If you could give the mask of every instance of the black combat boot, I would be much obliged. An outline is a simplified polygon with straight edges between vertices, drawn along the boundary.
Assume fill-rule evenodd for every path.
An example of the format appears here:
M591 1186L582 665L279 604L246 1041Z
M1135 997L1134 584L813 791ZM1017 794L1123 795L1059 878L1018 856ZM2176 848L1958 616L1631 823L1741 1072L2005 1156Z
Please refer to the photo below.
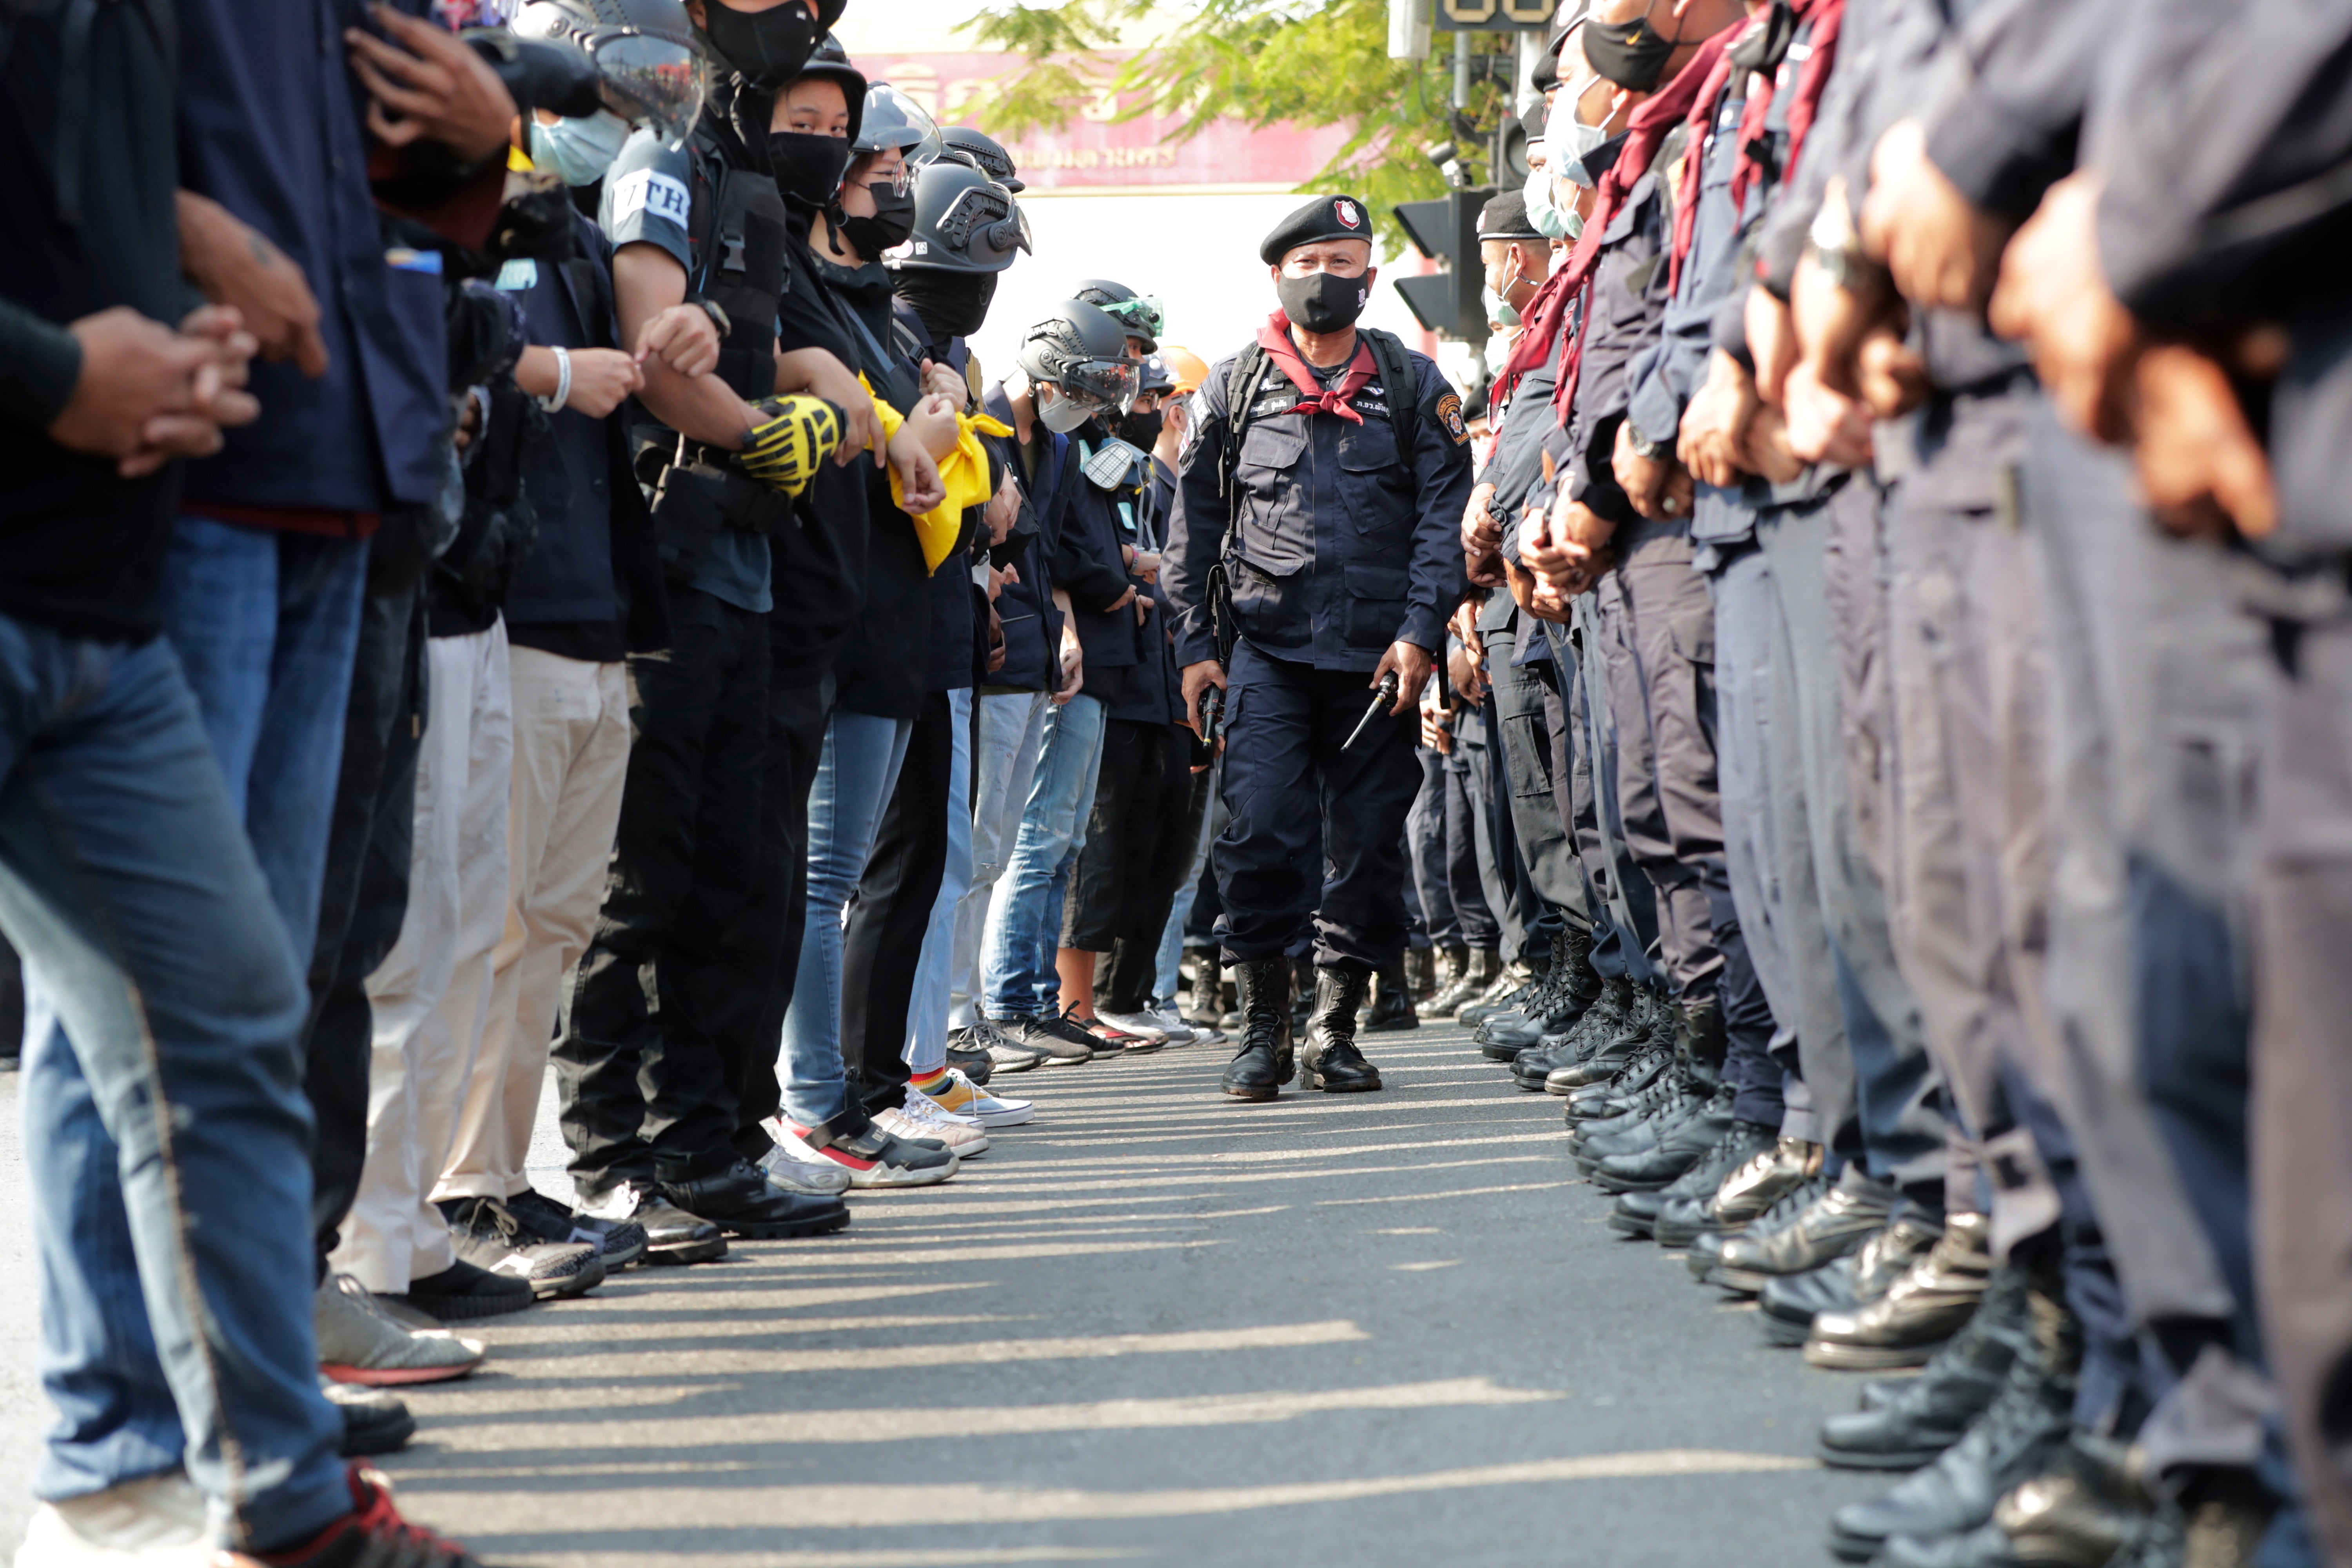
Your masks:
M1222 949L1213 944L1192 949L1192 980L1181 1017L1185 1023L1216 1026L1223 1015Z
M1377 971L1373 1005L1365 1013L1361 1026L1367 1032L1396 1032L1417 1028L1420 1022L1412 995L1405 961L1402 956Z
M1466 944L1450 943L1436 952L1435 988L1421 1004L1434 1016L1445 1016L1475 992L1470 987L1471 952Z
M1372 1091L1383 1087L1379 1071L1364 1059L1355 1044L1357 1016L1370 981L1370 972L1351 963L1318 968L1313 1013L1298 1066L1298 1087L1334 1093Z
M1406 996L1416 1003L1434 994L1436 988L1435 969L1436 952L1433 947L1409 947L1404 953L1404 977Z
M1297 1038L1304 1034L1310 1013L1316 985L1315 970L1311 955L1289 959L1291 973L1290 1008L1293 1038Z
M1236 979L1240 1005L1240 1048L1223 1074L1222 1084L1224 1094L1255 1102L1274 1100L1293 1068L1290 999L1291 961L1279 957L1244 963L1230 970Z

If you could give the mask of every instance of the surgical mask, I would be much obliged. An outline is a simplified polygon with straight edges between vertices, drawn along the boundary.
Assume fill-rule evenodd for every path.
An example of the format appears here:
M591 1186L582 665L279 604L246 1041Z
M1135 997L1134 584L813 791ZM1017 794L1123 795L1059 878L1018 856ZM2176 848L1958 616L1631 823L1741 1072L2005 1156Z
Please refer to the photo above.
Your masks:
M873 216L846 216L840 226L843 233L866 258L874 259L910 237L915 219L915 199L910 190L902 190L885 183L867 187L877 209Z
M1277 296L1290 322L1312 333L1337 332L1353 324L1367 305L1370 293L1370 281L1365 276L1344 277L1326 271L1297 277L1284 276L1276 280Z
M1528 176L1524 187L1527 208L1531 224L1549 239L1572 238L1573 212L1554 205L1551 195L1552 177L1548 169L1535 169Z
M1037 418L1056 434L1066 434L1078 428L1101 411L1100 405L1089 399L1072 398L1052 383L1038 384L1034 396Z
M1576 99L1564 90L1553 105L1546 133L1546 143L1549 152L1553 174L1580 185L1591 186L1597 182L1586 170L1582 160L1609 139L1605 127L1584 125L1575 118Z
M589 117L560 120L552 124L531 123L530 153L533 165L552 170L569 186L586 186L603 179L632 132L627 122L604 109Z
M808 132L770 132L765 142L773 181L783 199L806 210L819 209L834 198L851 156L846 138Z
M1499 290L1490 286L1484 289L1488 320L1507 328L1517 327L1521 321L1520 312L1507 301L1508 291L1523 279L1507 277ZM1507 265L1517 260L1517 253L1515 249L1510 254Z
M717 56L756 86L772 90L783 88L799 76L815 47L820 29L808 6L793 1L753 15L730 9L722 0L709 0L705 7L705 31Z

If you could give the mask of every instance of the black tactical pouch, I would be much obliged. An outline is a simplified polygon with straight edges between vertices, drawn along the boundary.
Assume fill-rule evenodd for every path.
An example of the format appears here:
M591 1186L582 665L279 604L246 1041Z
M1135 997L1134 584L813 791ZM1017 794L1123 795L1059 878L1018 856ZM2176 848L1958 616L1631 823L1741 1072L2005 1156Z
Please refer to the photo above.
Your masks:
M711 542L724 523L725 472L678 459L656 446L640 447L636 459L639 479L651 487L648 500L660 562L667 581L679 586L689 584L698 574Z

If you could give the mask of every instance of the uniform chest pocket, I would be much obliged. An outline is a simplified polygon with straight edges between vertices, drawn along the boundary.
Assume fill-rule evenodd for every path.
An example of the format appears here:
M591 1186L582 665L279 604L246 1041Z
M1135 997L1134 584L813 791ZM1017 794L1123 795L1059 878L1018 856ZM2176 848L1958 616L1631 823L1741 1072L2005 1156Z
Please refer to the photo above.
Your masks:
M1269 500L1284 488L1307 445L1306 434L1294 418L1284 418L1281 423L1256 422L1245 428L1235 470L1236 479L1254 494Z
M1314 521L1307 512L1304 497L1312 478L1303 471L1307 438L1296 419L1285 418L1276 423L1254 424L1245 429L1234 473L1239 502L1240 555L1278 576L1293 574L1314 560Z
M1384 648L1397 637L1404 619L1410 590L1410 573L1402 562L1350 561L1343 567L1342 581L1346 595L1345 641L1351 647L1360 649Z
M1341 496L1358 535L1381 548L1402 548L1410 537L1413 521L1413 486L1402 460L1394 430L1385 420L1368 417L1361 426L1348 426L1339 436L1338 454Z

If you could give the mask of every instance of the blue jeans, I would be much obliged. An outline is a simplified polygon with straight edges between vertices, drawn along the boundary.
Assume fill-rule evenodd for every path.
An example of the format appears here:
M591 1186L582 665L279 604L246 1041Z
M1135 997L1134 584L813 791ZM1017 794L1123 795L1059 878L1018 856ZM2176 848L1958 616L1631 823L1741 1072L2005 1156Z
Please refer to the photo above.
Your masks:
M278 921L171 643L160 637L136 647L81 641L0 616L0 930L26 958L37 997L22 1088L42 1314L43 1386L58 1413L35 1483L40 1497L64 1500L184 1466L228 1519L232 1545L275 1550L310 1536L352 1506L337 1452L341 1422L318 1390L311 1315L310 1114L297 1043L308 1004L301 973Z
M974 692L967 689L948 691L953 735L949 783L947 860L918 962L904 1058L912 1073L932 1072L944 1065L951 986L951 964L957 913L973 879L973 824L971 800Z
M1181 964L1186 928L1196 900L1211 843L1223 826L1224 813L1221 795L1212 783L1210 798L1195 844L1189 871L1176 891L1158 954L1154 1000L1162 1006L1171 1006L1181 982Z
M368 551L365 542L257 530L184 516L176 524L157 605L219 761L232 808L243 822L273 901L285 922L298 961L307 967L316 938L321 889L360 626Z
M956 913L950 968L950 1025L967 1027L975 1022L983 994L982 970L983 942L997 885L1016 845L1022 814L1034 776L1050 701L1043 692L982 693L974 728L971 884Z
M793 1124L812 1128L843 1115L849 1104L841 1045L845 910L861 879L908 749L913 721L838 710L831 718L808 805L806 920L798 957L793 1000L784 1018L779 1069L784 1087L784 1116Z
M1039 756L1011 860L1001 880L988 923L984 968L985 1011L990 1017L1040 1016L1058 1012L1059 981L1055 963L1070 874L1084 843L1099 773L1106 724L1106 707L1098 699L1079 695L1046 715Z

